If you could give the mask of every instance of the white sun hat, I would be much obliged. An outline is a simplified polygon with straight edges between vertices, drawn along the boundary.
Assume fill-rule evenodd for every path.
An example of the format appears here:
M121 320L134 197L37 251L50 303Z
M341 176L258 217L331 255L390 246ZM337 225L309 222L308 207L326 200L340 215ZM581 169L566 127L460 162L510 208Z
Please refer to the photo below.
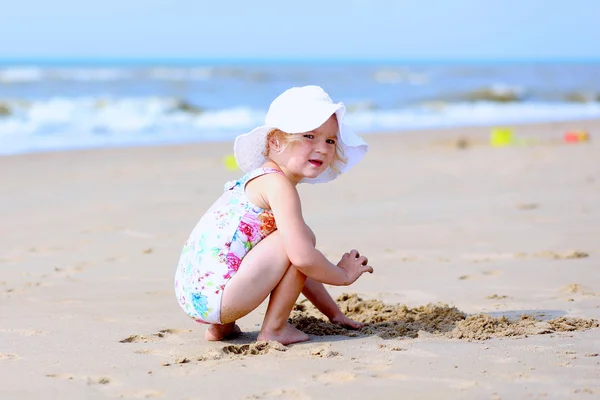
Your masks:
M290 134L297 134L311 131L319 127L335 113L337 118L339 130L338 142L343 152L343 156L347 160L345 164L336 163L337 172L330 166L316 178L304 178L301 183L323 183L335 179L338 175L347 171L364 157L368 149L368 145L364 140L349 129L343 122L346 109L344 103L333 103L329 95L319 86L309 85L310 86L294 87L287 90L274 99L270 106L265 119L265 124L254 129L248 133L237 136L234 143L234 153L237 164L246 173L262 166L268 159L264 154L268 132L277 129Z

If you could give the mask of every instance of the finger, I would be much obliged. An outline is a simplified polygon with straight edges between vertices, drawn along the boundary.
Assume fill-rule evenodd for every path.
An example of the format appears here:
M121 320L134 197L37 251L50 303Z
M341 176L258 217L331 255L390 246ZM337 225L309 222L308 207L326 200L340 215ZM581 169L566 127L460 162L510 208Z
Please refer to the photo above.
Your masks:
M365 267L365 272L368 272L372 274L374 271L374 270L371 266L367 265Z
M352 249L349 254L350 256L354 258L358 258L359 254L357 250L353 249Z
M368 258L364 256L360 257L359 257L358 261L360 261L360 263L362 266L366 266L368 263Z

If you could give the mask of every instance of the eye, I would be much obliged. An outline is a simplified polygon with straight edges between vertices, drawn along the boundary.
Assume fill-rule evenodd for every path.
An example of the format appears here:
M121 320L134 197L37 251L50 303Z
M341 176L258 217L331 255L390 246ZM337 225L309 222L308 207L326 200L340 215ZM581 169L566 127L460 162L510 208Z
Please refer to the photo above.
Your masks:
M315 137L314 135L310 134L305 134L302 136L308 139L314 139Z
M336 144L336 140L332 139L327 139L326 143L327 142L329 144L335 145Z

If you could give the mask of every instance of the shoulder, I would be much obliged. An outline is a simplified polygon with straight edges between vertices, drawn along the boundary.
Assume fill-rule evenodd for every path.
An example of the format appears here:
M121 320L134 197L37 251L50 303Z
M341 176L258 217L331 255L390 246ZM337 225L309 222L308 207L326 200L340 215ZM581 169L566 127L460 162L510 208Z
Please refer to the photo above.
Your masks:
M296 188L283 174L276 172L269 172L256 177L247 183L246 188L246 194L250 201L262 208L268 209L272 209L272 203L281 198L290 199L298 199L298 193Z

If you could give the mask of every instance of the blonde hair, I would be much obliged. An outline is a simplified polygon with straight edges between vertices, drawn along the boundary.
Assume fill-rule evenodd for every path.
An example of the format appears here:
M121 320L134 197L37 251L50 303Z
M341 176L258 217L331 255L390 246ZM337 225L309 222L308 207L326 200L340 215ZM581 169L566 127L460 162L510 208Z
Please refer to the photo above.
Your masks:
M278 153L281 153L295 143L301 142L305 138L299 134L289 134L276 128L267 133L265 148L262 154L267 158L269 155L269 151L271 150L270 143L273 140L276 144L277 148L272 150ZM330 166L338 175L340 172L336 164L346 165L347 160L344 155L342 147L340 145L339 137L336 141L336 150L332 162Z

